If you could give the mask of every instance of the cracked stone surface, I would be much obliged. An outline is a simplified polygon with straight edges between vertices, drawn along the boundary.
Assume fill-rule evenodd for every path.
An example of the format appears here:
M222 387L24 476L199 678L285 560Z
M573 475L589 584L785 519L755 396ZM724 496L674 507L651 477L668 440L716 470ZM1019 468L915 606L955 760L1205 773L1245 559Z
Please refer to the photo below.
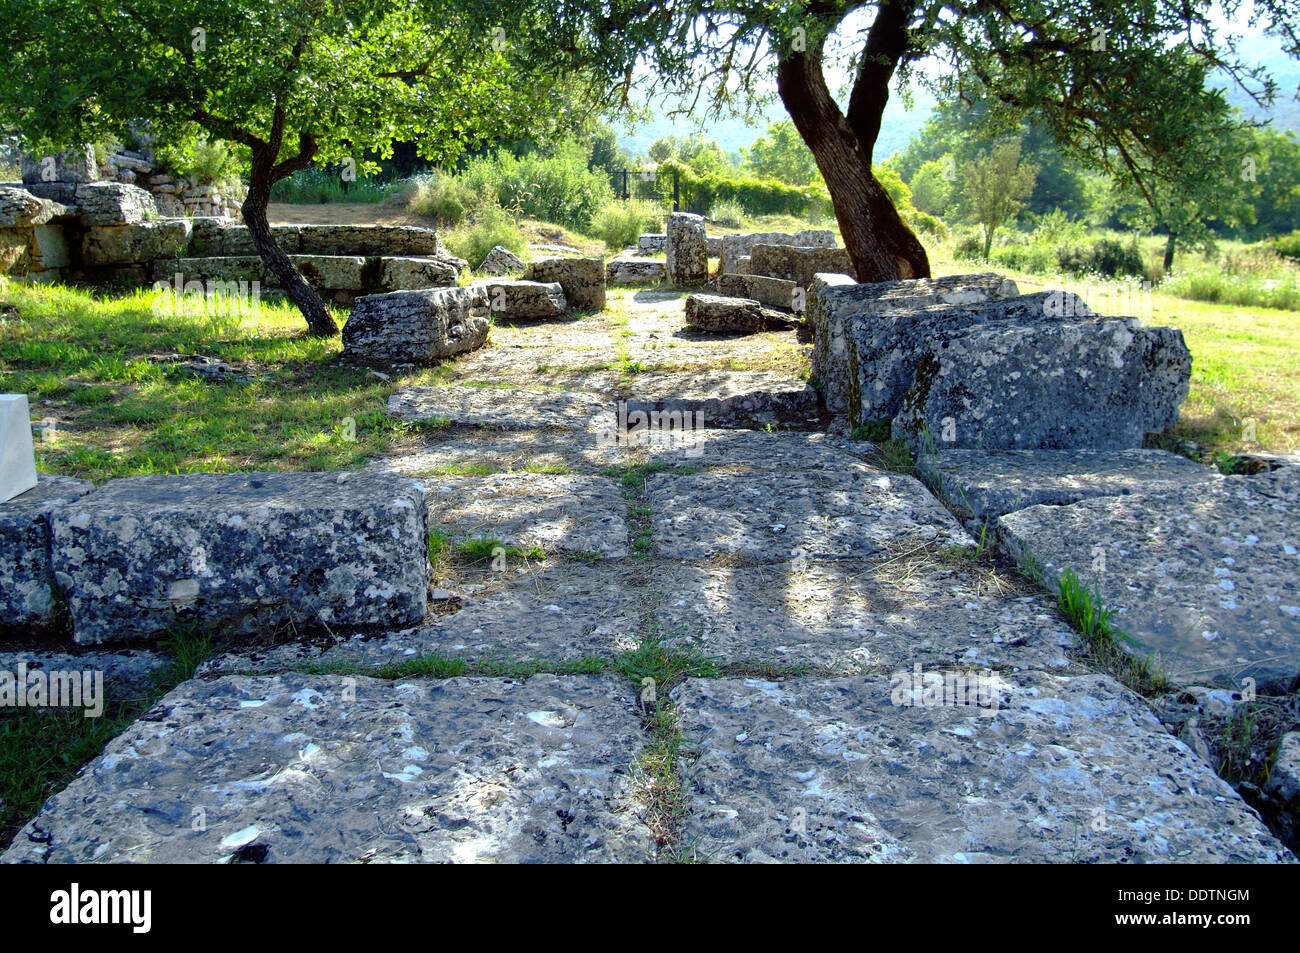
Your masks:
M916 462L924 480L961 519L982 522L1032 505L1065 505L1093 497L1130 495L1134 493L1218 483L1223 479L1216 471L1177 454L1155 449L1097 450L983 451L979 450L945 449L934 455L921 455Z
M1251 676L1261 685L1287 690L1300 669L1300 470L1285 468L1266 475L1223 478L1218 482L1117 497L1095 498L1064 506L1033 506L999 518L996 527L998 542L1014 559L1035 558L1050 581L1070 567L1087 587L1097 587L1104 605L1117 611L1115 624L1140 644L1132 649L1141 654L1152 653L1175 683L1240 687L1240 679Z
M695 850L713 861L782 862L1177 862L1182 863L1273 862L1293 859L1240 797L1185 745L1166 732L1139 699L1105 676L1092 675L1070 678L1030 673L1005 676L987 692L999 705L894 705L890 696L906 697L904 681L887 676L776 681L691 679L673 691L687 746L697 755L682 768L688 803L684 835Z
M442 475L457 467L486 467L493 471L523 471L529 469L564 468L589 472L629 462L628 448L613 445L599 433L569 432L556 429L531 429L504 431L458 431L449 433L445 439L431 441L424 446L376 459L367 468L387 470L411 477Z
M823 434L812 432L760 432L720 429L702 429L676 439L667 439L645 447L646 458L652 462L680 466L728 467L778 471L837 470L859 463L858 458L843 449L839 443Z
M801 554L810 559L866 558L892 555L920 545L973 546L973 539L915 478L882 472L860 464L835 472L761 472L739 475L699 474L695 475L655 474L647 479L656 554L670 559L699 559L729 554L760 561L786 560Z
M423 481L431 529L439 529L455 541L487 537L523 549L537 546L549 552L596 553L608 557L627 556L626 504L615 481L602 476L534 474L501 474L485 476L441 476Z
M835 673L852 673L913 664L1005 668L1070 669L1065 649L1075 641L1073 633L1042 596L1026 592L1012 579L976 575L925 552L912 558L879 562L839 561L833 564L783 563L760 567L673 566L651 580L657 599L655 614L668 641L729 664L769 666L801 673L811 669Z
M172 692L118 738L18 834L4 862L223 862L252 857L271 863L423 862L639 862L652 858L652 840L631 797L629 768L644 742L626 683L617 678L538 675L526 680L466 678L393 683L366 678L287 675L190 680Z
M637 410L670 410L703 414L703 426L758 426L780 423L807 426L817 419L817 394L806 382L773 372L713 372L701 374L643 373L633 377L628 405L629 412Z
M474 425L516 429L551 427L573 430L587 429L595 419L609 411L609 402L587 393L447 386L443 387L410 387L400 389L390 396L387 405L388 413L403 419L432 421L445 420L457 425Z

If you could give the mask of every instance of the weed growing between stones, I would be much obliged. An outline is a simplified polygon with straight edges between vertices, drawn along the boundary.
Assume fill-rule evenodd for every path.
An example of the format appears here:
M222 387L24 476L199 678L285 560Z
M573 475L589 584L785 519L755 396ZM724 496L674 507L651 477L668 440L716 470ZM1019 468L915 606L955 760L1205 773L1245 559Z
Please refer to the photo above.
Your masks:
M1087 657L1094 665L1116 678L1131 689L1145 696L1151 696L1169 690L1167 675L1159 670L1151 657L1137 657L1124 650L1120 641L1135 644L1132 639L1112 624L1115 610L1104 607L1097 587L1089 590L1072 570L1067 568L1060 575L1058 583L1058 606L1061 612L1083 637Z
M880 443L890 442L892 438L892 421L889 417L869 421L852 430L851 439Z
M865 462L880 469L911 476L917 473L916 461L907 445L901 441L890 439L874 446L871 452L864 456Z

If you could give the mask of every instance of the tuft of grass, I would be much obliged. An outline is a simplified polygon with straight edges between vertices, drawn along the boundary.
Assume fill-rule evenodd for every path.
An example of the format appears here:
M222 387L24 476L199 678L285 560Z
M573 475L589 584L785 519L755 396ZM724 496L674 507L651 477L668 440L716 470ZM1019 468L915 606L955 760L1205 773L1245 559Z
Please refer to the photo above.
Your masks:
M892 440L892 418L882 418L867 422L854 429L851 435L852 439L877 443L884 443Z
M1067 568L1060 575L1058 582L1058 609L1083 637L1088 656L1097 666L1140 694L1153 695L1167 690L1169 683L1164 673L1159 671L1150 657L1138 657L1125 650L1121 643L1136 646L1137 642L1113 625L1115 611L1104 606L1098 587L1088 589L1074 572Z
M907 444L902 441L890 439L875 445L870 453L866 457L867 462L881 469L905 475L915 475L917 471L916 461Z

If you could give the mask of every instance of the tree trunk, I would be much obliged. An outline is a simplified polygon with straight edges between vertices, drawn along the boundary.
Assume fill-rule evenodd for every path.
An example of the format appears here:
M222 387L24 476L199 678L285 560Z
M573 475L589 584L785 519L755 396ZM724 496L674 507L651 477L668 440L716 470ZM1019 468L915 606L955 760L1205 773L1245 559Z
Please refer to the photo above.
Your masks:
M992 227L985 225L984 230L983 260L988 261L990 256L992 242L994 231Z
M242 216L249 230L260 258L275 278L278 285L299 309L306 320L309 334L316 336L331 336L339 332L338 327L318 294L297 270L288 257L277 245L271 232L267 217L267 211L276 155L268 148L254 149L249 188L242 209Z
M1176 241L1176 236L1171 232L1167 238L1164 254L1163 263L1163 271L1167 275L1172 266L1174 260Z

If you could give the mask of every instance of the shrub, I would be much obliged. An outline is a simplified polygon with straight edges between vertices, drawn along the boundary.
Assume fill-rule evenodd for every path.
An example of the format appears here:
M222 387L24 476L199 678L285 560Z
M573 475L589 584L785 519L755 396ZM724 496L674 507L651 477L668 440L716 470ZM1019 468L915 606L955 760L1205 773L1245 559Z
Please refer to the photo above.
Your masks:
M593 218L590 227L591 234L603 240L608 248L619 249L635 244L642 232L662 231L665 214L664 207L654 202L639 200L616 201L607 204L599 210Z
M823 217L831 213L829 197L824 187L814 186L797 187L767 180L744 178L718 174L702 174L677 161L667 160L659 164L655 187L662 196L671 197L675 172L677 179L682 209L703 214L725 202L734 202L748 215L773 215L784 214L809 217L815 214Z
M953 253L955 257L959 259L975 261L981 259L983 252L983 239L978 230L964 232L954 244Z
M1289 260L1300 262L1300 229L1273 239L1268 245L1274 253Z
M708 217L711 221L720 226L741 229L745 228L745 210L736 201L724 201L717 204L710 210Z
M449 227L461 224L467 218L467 206L472 205L473 195L465 182L444 172L433 172L411 178L402 188L402 194L406 199L406 207L413 214L432 219L440 226Z
M588 229L595 214L615 197L607 176L603 171L588 169L586 148L575 142L559 143L550 155L533 154L521 158L502 152L472 160L459 177L473 193L489 190L500 206L525 216L583 231Z
M359 178L355 181L345 181L337 168L331 169L313 167L295 172L289 177L275 183L270 191L272 201L294 204L323 204L332 203L365 204L379 203L388 197L394 186L369 178Z
M1107 237L1094 240L1091 244L1073 243L1059 247L1057 251L1057 263L1062 270L1079 274L1093 274L1109 277L1123 276L1146 277L1142 254L1135 237L1126 244L1117 239Z
M494 246L501 245L517 255L522 255L527 243L524 234L508 213L495 203L484 202L473 209L474 220L460 225L446 232L443 236L444 243L454 254L467 260L471 268L477 268Z

